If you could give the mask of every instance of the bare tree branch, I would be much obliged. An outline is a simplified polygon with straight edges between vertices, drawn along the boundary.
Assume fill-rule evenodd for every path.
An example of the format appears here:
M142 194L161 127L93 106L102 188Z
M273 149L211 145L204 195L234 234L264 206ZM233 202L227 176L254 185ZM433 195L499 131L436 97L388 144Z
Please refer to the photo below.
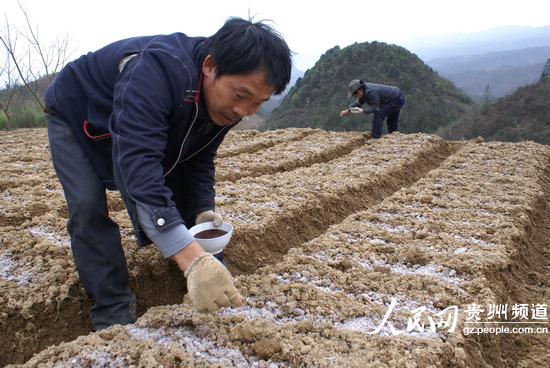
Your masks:
M12 104L19 82L19 78L17 77L19 73L15 74L15 68L12 64L12 58L9 54L9 50L14 48L16 41L16 39L12 41L9 25L0 37L0 41L5 47L8 53L5 58L3 66L0 71L0 80L5 81L5 89L0 90L0 109L6 117L6 130L11 130L12 115L11 110Z
M46 47L44 42L39 37L38 27L34 28L31 23L30 19L26 10L18 3L25 20L25 27L23 31L18 30L15 36L11 34L10 25L6 14L6 33L0 37L1 42L19 75L23 84L29 91L35 100L43 110L44 106L43 98L40 94L39 89L39 82L49 84L57 72L62 68L70 56L68 49L69 42L67 37L57 40ZM25 50L21 51L17 47L18 35L27 42L24 44ZM46 82L41 82L41 78L46 78Z

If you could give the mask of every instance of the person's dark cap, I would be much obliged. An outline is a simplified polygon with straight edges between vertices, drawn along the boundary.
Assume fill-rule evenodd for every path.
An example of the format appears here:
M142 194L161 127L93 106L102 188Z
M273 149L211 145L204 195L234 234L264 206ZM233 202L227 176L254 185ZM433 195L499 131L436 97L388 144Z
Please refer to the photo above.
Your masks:
M350 82L349 86L348 90L349 88L348 98L351 98L354 93L360 88L362 84L360 80L359 79L355 79Z

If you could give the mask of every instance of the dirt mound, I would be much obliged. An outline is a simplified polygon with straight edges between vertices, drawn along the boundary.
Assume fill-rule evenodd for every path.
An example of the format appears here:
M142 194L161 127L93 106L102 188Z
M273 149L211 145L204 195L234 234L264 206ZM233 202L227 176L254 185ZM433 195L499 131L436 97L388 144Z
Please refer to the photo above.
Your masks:
M172 262L164 260L154 246L137 250L124 206L117 193L109 193L109 212L120 225L131 276L131 287L138 297L140 319L135 324L92 333L88 310L91 303L78 281L65 228L67 213L62 192L50 162L45 129L0 133L0 156L2 160L0 223L0 295L1 331L0 363L28 366L99 366L340 367L486 367L550 366L548 306L550 299L550 260L548 242L550 235L550 147L528 142L521 143L447 142L433 135L396 133L374 141L359 133L341 133L307 129L288 129L268 132L236 131L229 134L217 157L217 208L234 226L234 235L226 251L229 266L246 301L243 307L223 310L213 315L197 314L180 300L185 291L185 280ZM496 334L495 327L524 328L520 331ZM483 333L479 328L494 328Z

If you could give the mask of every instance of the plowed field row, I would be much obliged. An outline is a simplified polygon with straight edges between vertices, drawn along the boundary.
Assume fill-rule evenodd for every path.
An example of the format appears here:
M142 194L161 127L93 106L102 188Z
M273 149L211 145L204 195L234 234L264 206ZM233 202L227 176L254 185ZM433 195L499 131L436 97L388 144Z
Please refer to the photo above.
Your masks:
M301 140L317 130L312 129L304 129L290 128L279 130L261 132L254 130L231 130L226 136L223 143L219 148L218 153L218 158L226 158L238 155L244 153L252 154L258 151L268 149L278 144Z
M217 184L217 208L236 229L231 248L227 252L230 264L241 272L250 272L259 266L272 263L286 253L288 248L317 236L334 223L340 221L349 214L373 204L402 187L411 184L453 151L448 144L437 136L414 135L396 135L373 144L363 145L349 153L331 161L269 175L244 178L231 183L223 182ZM285 157L279 162L287 162Z
M0 134L0 155L5 175L0 179L1 203L0 291L1 332L0 364L29 362L25 366L150 366L335 367L518 366L522 361L550 363L547 335L464 336L468 305L548 303L548 203L550 149L533 143L448 143L435 136L393 134L366 145L361 133L333 133L307 129L291 129L272 132L238 131L229 134L217 157L217 208L236 229L226 252L229 266L246 301L244 306L209 315L198 314L180 301L186 287L181 272L152 246L137 251L123 204L116 194L110 194L110 212L121 228L131 276L131 287L138 297L140 319L133 325L92 333L87 312L91 302L81 288L70 254L69 241L64 228L67 215L61 190L49 161L45 129ZM421 319L411 325L414 310Z
M311 130L307 130L303 133L303 138L298 140L294 139L281 142L263 150L251 153L243 152L236 156L227 156L227 151L221 153L222 157L216 159L216 181L235 181L244 177L254 177L266 174L271 174L283 171L290 171L299 167L308 166L317 163L326 162L345 155L365 142L365 138L362 134L355 132L328 132L320 130L311 131L311 134L305 134ZM256 135L250 145L254 148L258 147L258 143L254 143L258 138L262 138L266 133ZM230 142L236 141L235 135L230 135Z

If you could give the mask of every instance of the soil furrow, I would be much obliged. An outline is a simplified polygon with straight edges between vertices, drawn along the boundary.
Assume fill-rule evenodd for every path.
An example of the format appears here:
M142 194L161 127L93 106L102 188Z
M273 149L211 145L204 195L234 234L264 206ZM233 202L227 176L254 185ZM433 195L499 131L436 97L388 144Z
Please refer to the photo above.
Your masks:
M125 208L117 193L108 192L110 214L120 226L131 277L131 289L137 294L140 319L133 325L92 333L87 310L92 302L84 293L75 270L65 228L67 213L62 193L50 163L45 129L0 133L0 157L5 175L0 177L0 327L0 365L28 362L22 366L151 366L330 367L451 366L462 367L550 366L549 334L462 334L472 302L488 310L491 305L549 305L550 173L550 149L534 143L445 142L438 137L424 134L393 134L353 149L360 134L329 133L311 129L290 129L271 132L231 131L218 156L219 174L238 161L239 176L227 176L217 186L217 209L236 227L226 252L229 265L246 300L244 307L225 309L214 315L197 314L183 302L186 282L173 262L164 260L154 246L137 250ZM448 324L431 325L427 317L448 318L456 305L459 317L453 332ZM423 318L409 326L414 310ZM387 324L382 318L392 308ZM300 163L292 160L302 152Z
M304 167L319 163L327 162L350 153L354 149L364 144L367 138L362 134L357 132L328 132L317 130L303 138L285 141L263 150L252 153L243 153L236 156L216 158L216 182L228 181L234 182L244 177L254 177L293 170L299 167Z
M66 363L82 365L116 363L123 366L176 366L205 365L255 367L396 367L488 367L545 366L546 336L487 336L486 341L461 333L468 322L466 311L472 303L485 307L490 303L545 302L538 293L526 294L521 285L534 292L547 286L547 278L537 276L547 268L547 250L548 210L548 147L532 144L469 143L413 184L396 191L377 204L356 212L330 227L318 237L290 249L279 262L261 267L254 273L237 277L238 285L246 299L245 307L222 310L214 315L198 314L184 304L152 308L134 325L124 327L116 326L43 351L32 359L27 365ZM449 318L431 326L425 314L434 318L452 316L454 306L458 317L455 326ZM423 314L423 320L409 326L412 311ZM394 308L386 323L384 317L393 304Z
M279 261L289 248L300 244L321 234L331 225L339 222L351 213L374 205L401 188L409 186L443 161L455 149L438 137L422 135L402 135L396 134L363 146L340 158L327 162L273 175L266 175L255 178L244 178L233 183L225 182L217 184L217 209L235 226L234 237L227 249L228 263L231 270L237 273L251 273L258 267Z
M218 159L223 158L227 158L239 155L245 153L252 154L258 151L265 150L278 144L302 139L319 130L308 128L289 128L277 130L261 132L254 130L231 130L226 136L223 143L218 150Z

